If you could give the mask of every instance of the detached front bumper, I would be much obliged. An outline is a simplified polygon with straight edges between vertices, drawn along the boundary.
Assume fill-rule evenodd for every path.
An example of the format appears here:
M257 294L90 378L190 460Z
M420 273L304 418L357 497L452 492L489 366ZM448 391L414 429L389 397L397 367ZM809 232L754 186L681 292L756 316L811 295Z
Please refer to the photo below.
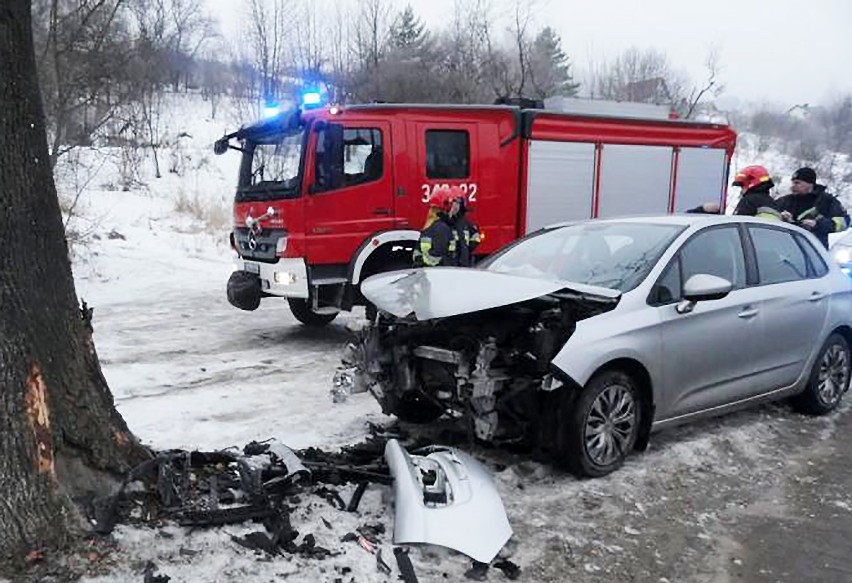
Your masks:
M259 293L282 297L307 299L309 295L307 272L304 260L300 258L286 258L280 259L275 263L265 263L237 258L235 262L235 270L255 275L259 280Z

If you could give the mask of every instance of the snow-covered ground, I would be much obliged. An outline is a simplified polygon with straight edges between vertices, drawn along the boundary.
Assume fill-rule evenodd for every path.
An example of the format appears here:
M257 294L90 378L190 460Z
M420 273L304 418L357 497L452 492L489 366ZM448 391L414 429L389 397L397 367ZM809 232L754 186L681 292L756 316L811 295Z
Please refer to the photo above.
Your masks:
M124 191L107 188L119 182L119 166L110 160L99 167L96 153L88 154L90 165L102 168L83 190L72 225L88 236L75 249L75 272L78 294L94 307L95 341L118 408L136 435L155 448L222 448L273 437L297 449L311 445L331 448L363 439L368 422L386 422L370 396L358 395L341 404L331 404L329 389L340 351L360 315L344 314L325 330L310 330L296 323L283 301L265 300L259 310L249 313L232 308L225 299L225 285L230 269L227 210L236 174L237 154L212 157L211 144L226 128L224 123L186 115L177 106L168 121L171 134L188 133L181 146L182 175L167 173L155 180L148 169L140 176L146 187ZM493 470L515 534L505 551L522 569L522 581L706 581L727 571L726 561L736 559L736 550L719 544L737 514L769 496L780 502L784 476L797 470L812 453L831 441L837 417L807 420L779 404L655 436L648 453L630 458L624 468L602 480L580 481L520 455L494 450L474 450ZM337 511L319 497L299 506L292 525L337 555L325 560L258 556L234 543L230 537L257 529L252 525L190 531L168 524L152 529L120 526L115 533L118 549L87 582L142 581L142 566L150 560L174 582L395 581L397 574L391 543L392 519L386 488L371 485L357 514ZM470 564L469 558L444 550L426 546L411 553L420 581L459 581ZM394 574L378 573L375 556L340 538L358 526L382 521L388 531L379 545ZM74 190L70 182L60 183L66 197ZM505 577L492 569L489 581ZM351 494L352 486L342 489L344 500ZM846 495L837 504L852 504Z

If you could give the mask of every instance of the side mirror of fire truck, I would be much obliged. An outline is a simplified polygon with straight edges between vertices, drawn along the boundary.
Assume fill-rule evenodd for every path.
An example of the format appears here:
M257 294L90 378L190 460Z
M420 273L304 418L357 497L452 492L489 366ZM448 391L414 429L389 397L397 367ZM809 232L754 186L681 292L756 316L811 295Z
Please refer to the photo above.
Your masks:
M214 142L214 155L220 155L226 153L229 148L229 137L224 137L219 139Z

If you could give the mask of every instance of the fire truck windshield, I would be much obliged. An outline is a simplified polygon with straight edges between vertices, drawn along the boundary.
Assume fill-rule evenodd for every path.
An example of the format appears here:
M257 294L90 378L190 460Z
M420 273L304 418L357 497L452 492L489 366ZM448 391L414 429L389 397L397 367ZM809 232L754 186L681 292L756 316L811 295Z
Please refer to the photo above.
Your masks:
M301 159L305 134L302 129L291 133L266 136L256 139L247 139L244 145L244 152L239 185L236 196L237 202L260 201L297 197L299 193Z

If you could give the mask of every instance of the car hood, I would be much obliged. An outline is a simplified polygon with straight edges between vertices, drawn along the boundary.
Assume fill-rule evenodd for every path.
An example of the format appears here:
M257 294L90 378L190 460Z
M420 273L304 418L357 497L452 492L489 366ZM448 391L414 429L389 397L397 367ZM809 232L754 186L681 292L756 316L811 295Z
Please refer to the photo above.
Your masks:
M417 320L427 320L464 314L518 303L563 290L570 291L600 299L617 299L621 292L605 288L574 283L517 276L482 269L438 267L389 272L372 276L361 283L361 293L380 309L399 317L406 317L413 314Z

